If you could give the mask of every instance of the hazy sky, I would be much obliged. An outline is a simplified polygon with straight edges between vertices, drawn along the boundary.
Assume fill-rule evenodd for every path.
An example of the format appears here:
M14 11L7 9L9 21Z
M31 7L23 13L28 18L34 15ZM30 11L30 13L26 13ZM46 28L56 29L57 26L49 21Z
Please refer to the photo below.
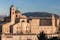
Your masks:
M60 15L60 0L0 0L0 15L8 15L9 13L9 8L12 4L16 6L15 7L21 11L22 12L48 12L58 14Z

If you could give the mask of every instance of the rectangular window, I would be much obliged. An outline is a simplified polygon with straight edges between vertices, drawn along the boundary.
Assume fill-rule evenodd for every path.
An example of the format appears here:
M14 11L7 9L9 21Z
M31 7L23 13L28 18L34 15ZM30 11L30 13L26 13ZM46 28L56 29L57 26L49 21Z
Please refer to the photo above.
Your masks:
M52 19L40 19L40 24L38 25L43 26L51 26L52 24Z

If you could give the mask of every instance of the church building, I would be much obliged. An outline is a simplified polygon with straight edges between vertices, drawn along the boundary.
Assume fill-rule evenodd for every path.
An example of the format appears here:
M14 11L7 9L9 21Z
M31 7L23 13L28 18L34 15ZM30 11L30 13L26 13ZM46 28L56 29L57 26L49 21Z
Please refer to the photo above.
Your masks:
M1 27L2 27L2 31L1 40L38 40L38 38L37 37L39 33L43 32L47 34L48 38L50 37L57 36L57 37L60 36L56 33L60 33L59 31L60 27L60 17L53 14L52 15L44 16L42 18L41 13L39 16L41 17L36 16L30 16L28 17L27 15L23 15L23 13L22 13L17 9L13 6L15 5L11 5L10 10L10 14L9 18L10 16L10 21L8 22L3 23ZM34 15L34 13L32 14ZM37 14L36 12L35 14ZM43 15L45 15L44 13Z

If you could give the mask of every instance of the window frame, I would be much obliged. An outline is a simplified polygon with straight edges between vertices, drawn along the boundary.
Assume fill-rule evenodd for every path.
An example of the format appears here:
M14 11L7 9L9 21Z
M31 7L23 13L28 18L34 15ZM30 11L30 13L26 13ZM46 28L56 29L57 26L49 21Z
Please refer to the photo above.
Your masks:
M52 19L40 19L39 24L39 26L52 26ZM50 24L47 23L50 21ZM43 20L43 24L42 21L41 20ZM45 25L44 23L45 20Z

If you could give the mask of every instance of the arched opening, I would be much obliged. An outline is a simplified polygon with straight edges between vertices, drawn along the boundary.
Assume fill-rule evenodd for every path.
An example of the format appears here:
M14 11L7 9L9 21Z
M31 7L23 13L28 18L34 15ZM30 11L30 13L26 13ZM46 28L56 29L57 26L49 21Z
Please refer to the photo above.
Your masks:
M25 22L23 19L22 22Z

